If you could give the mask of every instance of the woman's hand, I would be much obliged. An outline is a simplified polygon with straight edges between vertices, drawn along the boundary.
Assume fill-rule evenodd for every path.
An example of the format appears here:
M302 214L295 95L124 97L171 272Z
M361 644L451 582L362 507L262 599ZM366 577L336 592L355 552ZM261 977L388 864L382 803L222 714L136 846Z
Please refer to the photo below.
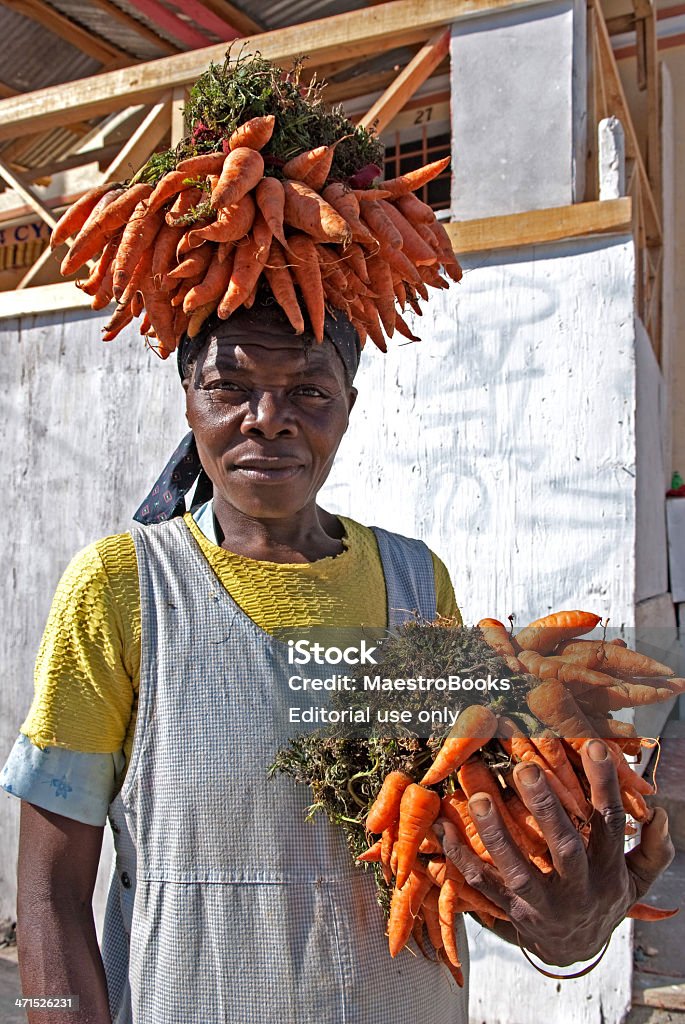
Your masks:
M582 749L583 768L589 781L594 812L588 848L535 764L519 764L514 772L521 797L538 822L548 844L555 870L545 876L522 855L486 794L475 794L469 801L470 813L496 867L484 863L461 842L457 828L445 819L439 819L444 831L444 852L472 885L506 911L522 945L548 963L563 966L592 958L601 950L615 928L673 859L674 851L668 832L666 811L658 807L651 822L642 828L640 844L626 855L624 851L625 820L616 769L603 741L592 738Z

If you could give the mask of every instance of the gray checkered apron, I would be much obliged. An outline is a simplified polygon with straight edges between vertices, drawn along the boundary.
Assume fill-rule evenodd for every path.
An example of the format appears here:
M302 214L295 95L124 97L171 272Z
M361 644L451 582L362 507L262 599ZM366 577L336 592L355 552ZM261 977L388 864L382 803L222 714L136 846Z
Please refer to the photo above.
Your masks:
M445 968L407 950L391 960L371 873L355 868L340 833L320 814L309 824L303 820L310 792L282 775L267 780L266 769L284 740L283 723L289 701L283 643L264 632L240 609L220 583L183 520L177 519L159 525L132 529L139 566L142 619L141 677L134 747L123 788L109 808L116 853L102 944L113 1024L417 1024L467 1024L467 997ZM435 616L433 565L426 545L377 529L376 533L386 579L391 626L417 609L429 619ZM467 937L460 917L457 940L467 962Z

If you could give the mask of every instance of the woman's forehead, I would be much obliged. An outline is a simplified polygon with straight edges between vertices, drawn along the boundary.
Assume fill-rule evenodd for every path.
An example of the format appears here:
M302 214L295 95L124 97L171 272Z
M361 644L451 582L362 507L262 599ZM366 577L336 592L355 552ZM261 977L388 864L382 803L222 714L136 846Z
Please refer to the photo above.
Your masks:
M298 336L285 334L266 327L262 330L252 330L248 332L239 330L218 332L209 339L202 362L205 369L244 366L252 366L266 369L287 368L295 371L310 368L336 368L340 362L336 349L327 338L320 344Z

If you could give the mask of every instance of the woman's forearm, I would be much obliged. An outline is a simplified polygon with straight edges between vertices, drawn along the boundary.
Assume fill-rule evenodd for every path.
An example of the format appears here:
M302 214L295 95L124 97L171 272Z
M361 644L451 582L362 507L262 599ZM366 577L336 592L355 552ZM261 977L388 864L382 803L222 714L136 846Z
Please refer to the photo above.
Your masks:
M60 996L79 996L79 1010L72 1012L60 1010L59 1017L61 1024L111 1024L105 973L98 945L91 906L78 901L47 898L20 902L18 909L17 938L23 997ZM29 1024L55 1024L55 1011L27 1008Z

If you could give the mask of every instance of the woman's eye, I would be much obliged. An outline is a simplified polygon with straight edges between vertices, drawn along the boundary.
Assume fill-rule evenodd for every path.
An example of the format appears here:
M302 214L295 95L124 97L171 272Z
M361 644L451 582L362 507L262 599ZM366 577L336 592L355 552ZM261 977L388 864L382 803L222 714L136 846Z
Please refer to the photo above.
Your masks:
M321 389L314 385L303 385L298 388L295 393L297 395L302 395L306 397L319 397L323 398L326 397L326 393Z

